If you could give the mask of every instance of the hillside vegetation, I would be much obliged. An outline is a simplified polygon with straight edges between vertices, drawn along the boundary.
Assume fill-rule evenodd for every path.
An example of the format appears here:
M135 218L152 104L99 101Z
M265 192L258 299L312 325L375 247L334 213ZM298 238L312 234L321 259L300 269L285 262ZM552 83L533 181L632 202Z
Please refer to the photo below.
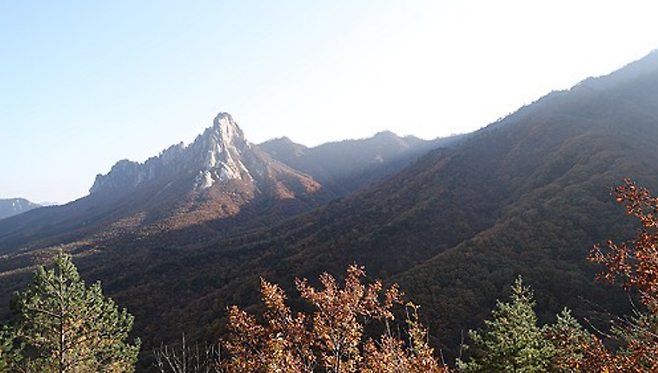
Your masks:
M135 333L140 336L147 351L161 343L173 343L184 333L192 340L214 341L230 332L226 309L233 304L250 313L262 314L268 306L260 303L261 277L279 285L286 294L295 294L297 278L307 278L314 287L322 273L341 273L354 262L366 267L371 278L381 278L384 285L398 284L409 300L421 305L419 320L430 330L430 345L451 362L460 355L460 343L469 329L487 328L492 309L501 309L498 301L509 298L511 285L521 274L524 287L533 288L537 325L552 325L569 318L560 312L567 306L573 318L607 330L606 320L633 312L627 293L616 287L596 283L595 276L600 268L586 260L590 248L608 238L618 242L632 236L636 229L610 194L623 178L630 178L652 190L658 190L658 91L658 54L653 54L608 76L585 81L567 91L554 92L447 148L436 148L398 172L341 199L328 201L323 188L307 175L257 152L260 165L272 161L280 172L270 174L271 185L277 185L279 175L285 176L308 187L290 198L286 193L274 193L276 199L243 198L236 215L211 217L198 224L163 225L164 229L104 229L107 222L121 221L122 211L136 211L130 203L167 202L168 213L180 207L175 197L194 177L165 192L166 200L161 200L149 189L94 206L94 196L80 203L32 212L0 222L0 301L8 303L12 291L24 288L35 265L44 264L59 250L74 254L82 276L89 281L102 280L105 291L135 316ZM310 310L307 300L292 295L287 304L293 312ZM246 196L257 196L255 184L248 184ZM70 213L76 218L67 221L59 213ZM211 190L222 196L219 183ZM192 209L182 217L196 216ZM281 187L273 192L295 189Z

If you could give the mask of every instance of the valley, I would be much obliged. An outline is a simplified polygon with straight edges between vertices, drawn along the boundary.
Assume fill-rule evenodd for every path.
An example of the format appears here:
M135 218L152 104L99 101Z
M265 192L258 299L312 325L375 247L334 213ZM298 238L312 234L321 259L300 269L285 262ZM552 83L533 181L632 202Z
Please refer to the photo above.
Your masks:
M8 305L11 293L24 287L36 265L46 264L57 251L69 253L89 284L99 279L105 292L135 316L135 334L141 337L146 352L162 343L174 343L184 332L191 340L214 341L226 334L226 309L232 305L259 311L259 278L280 284L291 295L297 278L317 279L324 271L338 277L351 263L365 266L369 279L380 278L387 284L398 283L407 298L420 305L421 320L429 327L431 342L450 359L457 358L464 331L480 327L498 300L508 298L510 286L519 275L534 289L540 322L553 322L557 313L567 306L576 317L600 326L612 315L628 315L632 307L624 290L597 282L596 274L602 269L586 260L592 246L609 238L620 240L632 237L636 230L610 192L627 177L654 191L658 190L658 97L658 53L653 53L606 76L586 80L568 90L553 92L494 123L470 134L429 141L382 132L372 138L325 144L311 149L283 137L260 144L249 143L231 114L219 113L211 126L189 145L177 144L142 163L120 160L107 174L98 176L88 196L65 205L35 209L0 221L0 302ZM306 307L299 299L289 299L295 310Z

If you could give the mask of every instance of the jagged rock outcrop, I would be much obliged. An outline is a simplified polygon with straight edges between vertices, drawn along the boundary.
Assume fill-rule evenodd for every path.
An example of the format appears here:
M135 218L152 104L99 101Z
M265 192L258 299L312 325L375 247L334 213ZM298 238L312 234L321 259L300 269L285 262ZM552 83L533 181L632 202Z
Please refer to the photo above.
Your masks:
M137 189L147 187L152 184L173 179L186 184L189 193L201 193L215 187L219 189L228 185L240 185L251 194L259 195L274 191L277 196L294 196L298 193L316 192L322 187L309 177L294 170L273 159L246 140L243 132L229 113L220 113L214 120L213 126L207 129L188 147L181 143L174 145L143 163L139 163L126 160L119 161L108 174L97 176L94 184L90 190L90 194L126 194ZM286 180L276 180L279 176Z
M215 119L213 126L209 128L187 147L182 143L174 145L143 163L139 163L126 160L119 161L108 174L97 176L94 184L90 190L90 194L111 192L115 193L120 192L126 193L134 189L147 184L170 176L177 173L185 172L194 176L193 189L202 190L209 188L217 181L225 181L237 179L251 178L250 172L242 161L243 155L253 159L251 144L246 140L242 131L228 113L219 113Z
M91 242L98 242L128 234L145 235L194 227L206 234L216 235L225 232L269 224L325 204L336 196L312 178L274 159L247 140L235 120L227 113L219 113L212 124L188 146L181 143L172 146L142 163L125 160L118 161L107 174L97 176L88 196L72 203L0 225L0 242L16 244L36 241L23 233L28 225L40 237L53 237L43 242L60 242L86 237Z

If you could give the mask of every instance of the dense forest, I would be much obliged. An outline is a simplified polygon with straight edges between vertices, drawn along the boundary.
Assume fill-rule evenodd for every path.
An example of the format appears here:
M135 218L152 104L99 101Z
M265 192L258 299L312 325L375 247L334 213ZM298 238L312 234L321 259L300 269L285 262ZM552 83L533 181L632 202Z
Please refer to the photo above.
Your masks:
M615 243L612 239L591 249L589 261L604 265L599 278L608 282L618 282L627 290L637 294L640 303L631 317L613 319L607 329L576 318L565 308L552 324L540 325L535 310L534 294L519 275L512 287L509 301L498 301L480 329L470 331L461 345L462 351L456 361L448 361L430 345L427 330L420 321L421 306L406 298L397 284L386 288L381 281L367 281L364 268L350 265L342 283L328 273L320 275L320 287L314 287L305 279L296 280L298 310L292 310L286 291L262 278L260 284L263 311L255 315L233 306L228 309L228 337L205 346L186 344L163 346L154 350L151 369L164 373L203 372L297 372L301 373L382 372L446 373L452 372L655 372L658 368L658 339L655 332L658 327L658 253L658 200L645 189L626 179L625 184L615 189L616 198L639 223L638 235L630 242ZM0 371L7 372L134 372L141 341L129 335L135 318L104 295L99 282L86 287L69 255L60 253L54 259L54 269L38 268L30 285L15 295L11 305L14 317L0 329Z
M374 138L312 150L284 141L260 147L247 141L231 116L224 112L189 146L175 145L143 163L121 161L106 175L100 175L90 195L66 205L35 209L0 221L0 306L3 329L3 363L19 364L26 371L65 362L63 352L57 360L40 336L53 326L27 311L44 295L41 280L58 276L85 298L72 303L82 313L87 306L115 314L104 321L119 327L120 355L104 350L100 341L83 349L101 348L95 358L85 363L104 367L102 355L129 370L156 371L193 354L205 369L239 369L229 363L235 361L328 371L330 344L317 328L339 326L318 313L324 308L314 294L358 297L351 309L341 311L360 331L351 340L348 366L364 372L379 361L396 358L406 366L427 362L427 369L486 371L486 356L510 356L496 341L509 333L531 336L523 345L523 358L542 356L535 369L611 371L650 359L650 335L645 333L652 324L652 264L649 235L629 246L611 244L627 240L637 229L610 195L623 176L658 191L658 125L658 52L606 76L586 80L568 90L555 92L478 131L449 141L432 150L412 139L384 133ZM656 215L642 206L653 201L647 192L631 183L615 190L615 196L646 224ZM349 152L356 154L347 174L331 174L340 169L335 162L314 163L324 155ZM326 188L313 177L353 185L349 190ZM298 329L291 335L280 334L280 316ZM310 341L305 352L286 350L292 341ZM72 277L61 277L58 265L73 260L76 270L65 266ZM519 317L520 332L503 328L511 317ZM623 287L596 280L604 264L604 280L621 280ZM570 356L571 362L555 362L558 356ZM306 167L307 174L284 162ZM380 294L366 301L359 294ZM253 348L240 351L240 340ZM258 365L246 369L261 371L267 367ZM598 242L607 245L589 253ZM236 178L226 180L227 168ZM565 334L581 337L563 341Z

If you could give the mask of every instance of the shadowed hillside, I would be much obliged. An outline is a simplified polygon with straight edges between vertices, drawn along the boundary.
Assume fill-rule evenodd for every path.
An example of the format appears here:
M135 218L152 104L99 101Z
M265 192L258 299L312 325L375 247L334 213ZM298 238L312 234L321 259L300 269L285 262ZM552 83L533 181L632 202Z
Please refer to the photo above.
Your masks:
M358 140L348 140L329 143L310 148L295 143L286 137L272 140L259 144L260 148L279 161L284 163L295 169L308 174L327 188L331 189L337 195L344 196L361 188L384 178L400 170L431 150L436 148L454 146L467 137L466 135L459 135L431 140L423 140L412 136L400 137L391 132L381 132L370 138Z
M536 292L540 318L547 319L567 305L579 316L588 315L594 322L607 311L625 312L631 306L622 292L594 283L595 267L585 262L589 247L605 238L625 238L633 232L609 191L626 176L651 189L658 190L658 145L654 140L658 135L658 54L653 54L607 77L587 80L567 91L553 93L478 132L454 147L434 150L391 177L326 206L272 226L260 225L205 240L195 239L198 227L193 225L154 235L119 235L94 244L76 243L68 248L80 252L79 267L89 279L102 279L107 292L136 316L136 328L147 346L176 339L183 330L196 337L218 336L222 331L226 306L234 304L253 308L258 298L259 275L291 289L294 277L316 278L320 272L341 273L348 263L364 264L372 276L400 282L401 288L418 304L431 333L449 352L454 352L463 330L476 327L497 300L506 297L509 285L519 273ZM2 258L3 286L19 280L8 272L26 267L34 258L17 254ZM304 307L304 303L292 298L293 307ZM212 230L212 221L203 226Z
M22 198L15 198L11 199L0 199L0 219L6 218L26 212L36 208L41 207L41 205L34 203Z

